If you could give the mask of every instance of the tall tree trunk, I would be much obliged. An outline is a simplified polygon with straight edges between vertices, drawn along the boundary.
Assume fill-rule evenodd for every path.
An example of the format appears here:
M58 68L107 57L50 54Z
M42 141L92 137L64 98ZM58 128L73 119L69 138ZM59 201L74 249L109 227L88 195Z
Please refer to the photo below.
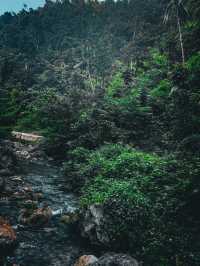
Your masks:
M179 38L181 50L182 58L182 63L185 64L185 53L184 49L183 38L181 26L180 18L178 14L177 15L177 21L179 34Z

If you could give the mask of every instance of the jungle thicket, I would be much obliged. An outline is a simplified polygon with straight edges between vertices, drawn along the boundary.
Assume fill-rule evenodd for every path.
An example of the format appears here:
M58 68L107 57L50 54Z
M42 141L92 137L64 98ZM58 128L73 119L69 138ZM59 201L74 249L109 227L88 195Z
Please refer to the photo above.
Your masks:
M7 138L13 129L28 132L38 132L46 137L44 148L49 155L65 162L64 168L68 189L80 196L80 205L83 210L92 204L100 204L105 210L107 219L101 231L109 235L109 244L98 243L103 249L124 251L128 252L148 265L157 266L200 266L200 216L199 212L200 192L200 55L200 2L192 0L135 0L105 1L63 0L54 2L47 0L45 6L36 10L25 8L17 14L6 13L0 17L0 138Z

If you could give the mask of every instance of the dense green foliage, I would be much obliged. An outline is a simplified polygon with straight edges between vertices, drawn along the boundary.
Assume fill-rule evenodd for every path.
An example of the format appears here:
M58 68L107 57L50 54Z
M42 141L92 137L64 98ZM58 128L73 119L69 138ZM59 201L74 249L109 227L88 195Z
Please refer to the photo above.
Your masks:
M119 243L123 243L124 251L129 252L144 261L144 265L161 266L196 266L200 265L199 239L200 218L198 207L200 196L200 84L200 4L196 1L157 0L105 1L47 1L44 7L37 10L23 10L18 14L5 13L0 20L0 137L7 137L12 129L29 132L39 132L47 138L44 147L47 153L65 162L64 167L68 189L77 193L80 197L80 203L83 210L95 203L102 205L106 211L107 222L104 229L112 237L111 246L106 248L120 250Z
M199 217L198 213L199 185L198 177L200 169L200 162L199 158L191 159L184 159L173 155L161 157L155 154L138 151L129 146L125 146L118 144L109 144L91 153L87 150L80 148L75 149L70 155L71 159L65 165L66 175L71 189L81 194L80 201L82 208L86 208L90 205L95 204L102 204L106 218L101 227L102 231L109 236L110 240L109 244L113 250L128 250L137 257L143 259L150 265L175 265L177 258L180 262L180 265L198 265L199 261L197 251L199 248L199 244L194 242L194 233L198 234Z

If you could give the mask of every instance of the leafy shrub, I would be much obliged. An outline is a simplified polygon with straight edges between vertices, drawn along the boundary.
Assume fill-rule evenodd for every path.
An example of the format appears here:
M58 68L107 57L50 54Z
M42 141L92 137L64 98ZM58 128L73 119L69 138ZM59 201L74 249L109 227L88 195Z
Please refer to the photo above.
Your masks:
M97 176L94 180L91 181L91 183L87 184L83 190L84 192L83 196L81 198L81 204L82 206L86 206L97 203L100 204L105 203L110 200L112 199L119 200L125 200L136 207L141 205L147 203L147 200L144 194L140 191L138 189L137 183L132 180L130 181L120 180L110 179L106 179L101 176ZM148 182L147 179L146 182Z
M190 243L192 237L190 232L185 228L186 224L191 223L190 218L186 215L195 218L194 212L191 212L191 206L197 200L193 195L194 187L198 187L199 164L196 160L185 166L186 162L181 160L178 162L174 156L160 157L156 154L139 151L127 145L115 144L108 144L95 151L91 152L82 148L77 148L69 154L70 160L64 165L67 172L67 180L72 184L75 191L80 193L80 204L83 209L92 204L100 204L104 211L105 220L100 229L109 236L111 249L116 250L125 251L129 250L152 265L172 265L176 258L176 254L184 261L189 260L189 252L185 245ZM183 260L183 253L186 257Z
M151 96L155 99L165 100L169 95L172 88L171 82L169 80L165 79L163 80L161 80L159 84L150 92Z
M143 152L133 149L128 146L124 146L117 144L111 144L100 148L100 149L95 152L91 154L88 160L90 172L92 172L92 169L96 169L94 173L96 176L100 175L107 178L123 179L123 180L145 176L153 177L157 176L162 175L162 171L165 166L162 160L156 155Z
M145 190L145 185L148 181L152 180L161 176L165 173L166 163L160 158L154 154L149 154L144 152L138 151L128 146L124 146L119 144L111 144L100 147L102 148L93 152L92 153L87 150L83 148L78 148L69 153L69 159L67 163L65 163L65 172L67 177L71 184L77 185L76 190L85 184L82 183L85 179L85 183L95 179L96 177L100 177L103 179L110 180L108 179L115 180L134 181L141 189Z
M195 54L189 58L186 64L187 69L188 69L192 72L200 71L200 52L199 52Z
M122 73L118 72L118 74L117 72L111 81L108 87L107 92L108 96L115 97L115 96L119 96L120 90L121 92L124 85L124 81L122 75Z

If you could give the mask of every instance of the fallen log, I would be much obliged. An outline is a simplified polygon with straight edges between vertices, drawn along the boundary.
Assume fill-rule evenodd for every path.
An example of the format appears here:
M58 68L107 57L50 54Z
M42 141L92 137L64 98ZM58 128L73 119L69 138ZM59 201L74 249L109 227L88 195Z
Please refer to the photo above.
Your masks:
M32 142L36 142L42 140L44 137L43 136L34 134L21 132L13 131L12 130L12 135L15 139L20 140L28 141Z

